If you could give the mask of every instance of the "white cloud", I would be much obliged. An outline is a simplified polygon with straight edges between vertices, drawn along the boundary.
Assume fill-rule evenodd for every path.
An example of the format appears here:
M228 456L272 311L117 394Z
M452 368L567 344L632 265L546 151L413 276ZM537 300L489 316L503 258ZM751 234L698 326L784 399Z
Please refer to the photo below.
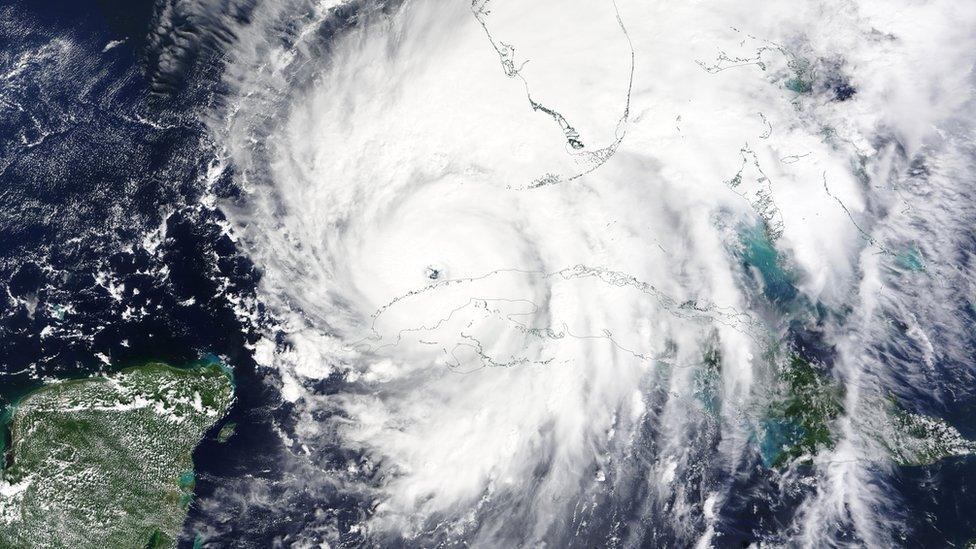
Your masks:
M660 451L671 455L659 482L669 486L683 481L703 419L694 413L694 367L701 365L703 344L716 338L724 359L719 390L726 404L716 463L739 463L751 434L740 415L750 409L762 372L763 331L731 248L737 228L766 216L783 230L776 246L800 276L799 287L811 300L842 309L876 267L861 265L875 218L869 206L890 197L875 190L885 175L859 182L852 164L864 158L875 167L883 156L879 136L894 133L912 153L936 136L936 127L968 100L971 75L956 52L973 39L964 33L937 33L955 18L974 19L956 4L826 1L800 4L535 1L530 6L496 0L478 18L465 2L411 1L385 15L374 13L323 45L320 30L335 2L268 2L259 6L251 26L240 28L226 75L231 97L210 121L248 188L248 204L231 215L244 245L263 270L262 297L282 320L290 342L275 355L287 400L338 413L327 428L305 423L309 433L333 432L337 443L366 452L382 471L369 531L428 536L433 529L495 543L522 527L521 543L537 544L565 526L578 502L608 488L591 480L608 460L624 472L627 446L608 436L608 427L633 441L648 409L634 393L665 383L671 396L654 419ZM823 86L834 61L858 90L852 101L836 102ZM861 471L849 470L824 491L843 502L867 482ZM703 506L686 508L709 540L721 495L711 494ZM342 372L348 387L324 398L301 387ZM849 507L865 539L875 539L868 505ZM275 37L277 24L305 13L286 48ZM800 65L818 88L803 95L787 89ZM262 342L257 355L267 365L273 348ZM728 184L739 172L743 183L732 190ZM505 74L507 59L520 75Z

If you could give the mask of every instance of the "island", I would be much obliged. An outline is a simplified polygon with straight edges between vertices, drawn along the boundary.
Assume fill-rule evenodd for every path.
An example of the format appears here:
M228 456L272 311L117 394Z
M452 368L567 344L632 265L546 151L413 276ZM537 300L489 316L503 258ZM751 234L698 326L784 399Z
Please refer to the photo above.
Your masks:
M148 363L101 377L51 382L26 395L8 411L10 442L0 485L0 547L175 547L193 495L194 475L192 453L195 447L227 412L234 399L233 380L220 363L211 361L180 368L160 363Z

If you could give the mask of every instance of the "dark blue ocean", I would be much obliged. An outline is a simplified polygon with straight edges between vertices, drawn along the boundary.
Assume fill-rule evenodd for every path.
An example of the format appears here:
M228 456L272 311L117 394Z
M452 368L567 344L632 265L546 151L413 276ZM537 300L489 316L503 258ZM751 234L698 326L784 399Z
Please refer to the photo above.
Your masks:
M274 481L290 473L280 469L281 439L275 431L275 420L287 421L287 409L254 363L248 345L257 341L254 323L242 320L242 308L260 318L264 312L254 296L260 274L224 231L221 210L200 204L205 193L232 202L237 195L227 172L214 182L206 178L216 153L198 114L219 97L221 40L233 39L190 19L169 35L159 33L154 24L156 3L146 0L0 0L0 401L4 406L46 379L87 376L151 360L180 364L215 356L234 369L237 402L224 422L237 423L236 434L222 444L209 435L193 454L197 472L196 495L180 546L264 547L287 544L288 536L317 522L322 512L338 517L337 524L351 525L365 512L358 503L320 492L324 486L310 486L307 494L282 493ZM894 488L906 506L898 518L906 521L905 547L959 547L976 537L976 457L948 458L929 466L897 468ZM758 473L733 480L740 498L727 502L718 545L743 548L784 529L804 494L771 501L778 490L765 475ZM944 416L967 437L976 438L976 391L971 390L948 406L918 401L913 408ZM767 270L771 303L789 302L796 293L787 279ZM798 329L792 341L829 365L832 352L817 347L817 337ZM177 61L160 55L160 42L184 40L183 54ZM956 372L972 370L969 364L937 364L951 387ZM341 535L349 547L364 543L356 534ZM763 272L762 249L750 260ZM971 305L963 303L958 314L974 317ZM155 230L161 237L147 243L146 234Z

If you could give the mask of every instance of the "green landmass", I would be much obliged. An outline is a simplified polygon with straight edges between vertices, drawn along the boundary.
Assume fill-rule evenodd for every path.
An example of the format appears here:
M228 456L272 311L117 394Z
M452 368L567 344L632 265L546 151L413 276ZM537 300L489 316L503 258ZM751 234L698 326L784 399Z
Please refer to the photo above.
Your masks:
M216 438L219 443L224 443L232 437L236 431L237 424L234 422L229 422L222 426L218 433Z
M772 402L768 416L763 426L764 435L761 445L762 456L768 466L780 467L797 458L813 456L822 448L832 448L836 441L831 429L832 424L843 411L841 388L829 374L798 354L794 354L780 373L781 396Z
M192 368L178 368L152 362L107 376L53 383L26 395L9 413L11 444L0 484L0 548L42 547L157 548L175 546L192 497L194 482L192 451L210 428L224 416L233 400L233 382L219 364L209 363Z
M701 365L696 369L693 380L694 386L694 394L706 413L713 417L718 417L721 407L720 389L721 373L721 354L716 345L709 345L704 351Z
M887 400L877 399L869 410L856 419L858 427L880 442L892 461L901 466L920 466L931 465L945 458L976 454L976 441L968 440L955 428L943 419L906 411L893 397Z
M965 439L957 430L942 419L907 412L899 410L891 416L893 426L883 441L894 461L900 465L912 466L932 464L944 458L968 455L976 453L976 442Z

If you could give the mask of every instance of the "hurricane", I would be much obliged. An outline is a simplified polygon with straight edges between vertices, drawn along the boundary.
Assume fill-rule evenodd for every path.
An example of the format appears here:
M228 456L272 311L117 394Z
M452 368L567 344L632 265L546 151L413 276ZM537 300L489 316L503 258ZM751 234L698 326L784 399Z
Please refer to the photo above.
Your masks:
M302 511L305 526L275 539L298 546L655 547L672 546L895 546L935 525L913 513L903 469L966 454L972 448L959 419L972 409L974 292L973 101L976 6L949 0L822 0L797 3L455 0L259 0L237 3L171 0L157 9L158 36L171 37L182 21L194 22L199 32L157 43L159 89L181 68L189 42L208 42L220 55L219 91L200 115L217 149L211 169L229 179L238 192L215 200L228 218L227 230L261 273L256 296L266 310L253 351L268 386L281 398L276 425L285 473L274 491L245 479L200 503L203 515L263 517Z

